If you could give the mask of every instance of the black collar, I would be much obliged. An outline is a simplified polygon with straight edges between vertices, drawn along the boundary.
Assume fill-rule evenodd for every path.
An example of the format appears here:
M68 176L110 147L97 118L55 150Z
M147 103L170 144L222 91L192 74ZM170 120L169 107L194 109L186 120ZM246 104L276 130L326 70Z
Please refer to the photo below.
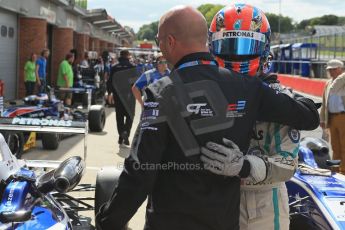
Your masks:
M195 53L189 54L180 59L174 66L174 69L177 69L181 64L186 63L191 61L202 60L210 61L214 60L214 59L210 53L206 52L197 52L199 53Z
M119 64L124 65L131 65L131 64L128 58L120 57L118 58Z

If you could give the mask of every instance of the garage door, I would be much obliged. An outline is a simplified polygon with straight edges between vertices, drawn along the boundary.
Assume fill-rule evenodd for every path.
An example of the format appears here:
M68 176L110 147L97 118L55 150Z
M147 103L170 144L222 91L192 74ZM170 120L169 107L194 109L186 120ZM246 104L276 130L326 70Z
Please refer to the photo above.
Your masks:
M17 15L8 11L0 9L0 79L4 80L5 84L5 100L14 99L16 95L17 73Z

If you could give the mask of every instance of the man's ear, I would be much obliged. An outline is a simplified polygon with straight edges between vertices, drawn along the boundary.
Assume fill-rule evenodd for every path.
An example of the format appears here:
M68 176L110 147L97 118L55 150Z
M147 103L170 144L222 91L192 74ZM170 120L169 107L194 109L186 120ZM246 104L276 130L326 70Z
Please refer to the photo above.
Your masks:
M174 48L175 46L176 40L174 36L173 35L169 35L167 36L168 40L168 43L170 48Z

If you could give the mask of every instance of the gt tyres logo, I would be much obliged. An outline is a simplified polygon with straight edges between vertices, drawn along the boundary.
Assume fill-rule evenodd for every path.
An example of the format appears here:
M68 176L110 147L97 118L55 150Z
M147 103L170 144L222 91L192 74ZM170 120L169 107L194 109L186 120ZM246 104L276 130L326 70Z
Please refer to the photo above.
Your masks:
M60 120L44 119L26 118L13 118L12 123L12 124L17 125L28 125L47 126L53 126L64 127L68 127L72 126L72 121L70 120L64 121L66 120Z
M208 103L196 103L194 104L188 104L186 108L187 111L193 114L200 114L200 116L205 117L209 117L213 116L213 112L212 109L206 108L202 108L208 105L206 104Z
M197 114L200 112L201 107L206 106L206 103L198 103L194 104L188 104L186 108L188 112L192 113Z

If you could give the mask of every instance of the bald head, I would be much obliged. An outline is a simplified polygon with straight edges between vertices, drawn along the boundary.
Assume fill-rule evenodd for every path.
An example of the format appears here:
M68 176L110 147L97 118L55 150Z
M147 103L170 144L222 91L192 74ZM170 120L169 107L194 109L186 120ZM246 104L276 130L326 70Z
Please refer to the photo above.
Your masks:
M192 46L196 46L204 48L206 47L208 32L207 23L203 15L199 11L194 8L190 6L178 6L171 9L166 13L162 16L159 22L159 34L163 34L170 33L179 41L184 45L188 47Z

